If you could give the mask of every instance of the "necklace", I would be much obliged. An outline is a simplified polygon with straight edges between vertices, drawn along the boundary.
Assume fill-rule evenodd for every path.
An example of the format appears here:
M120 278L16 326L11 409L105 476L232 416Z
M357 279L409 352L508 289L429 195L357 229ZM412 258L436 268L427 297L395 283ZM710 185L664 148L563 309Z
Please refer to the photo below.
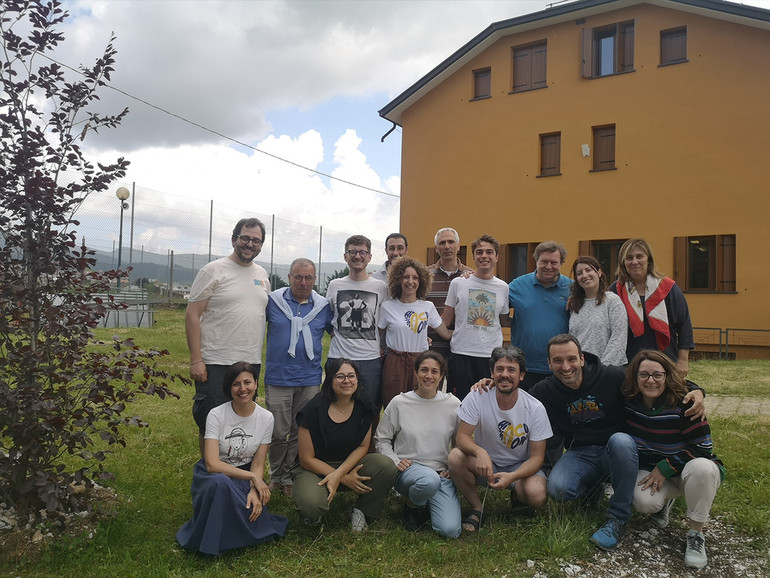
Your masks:
M339 408L336 404L337 403L332 403L331 406L334 410L343 415L346 415L353 406L353 404L351 404L349 408L344 409L344 410Z

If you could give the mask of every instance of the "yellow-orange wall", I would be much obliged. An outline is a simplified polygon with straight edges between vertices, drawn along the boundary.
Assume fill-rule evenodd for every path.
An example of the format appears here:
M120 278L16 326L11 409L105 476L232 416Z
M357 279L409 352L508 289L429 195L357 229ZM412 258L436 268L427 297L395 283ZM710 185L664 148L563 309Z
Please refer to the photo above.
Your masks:
M564 274L577 254L578 241L643 237L652 244L660 271L672 276L674 236L736 234L736 294L686 294L695 327L770 329L770 32L646 4L589 17L583 24L563 23L503 38L403 112L401 231L409 237L411 255L424 259L438 227L456 227L465 245L481 234L492 234L503 244L559 240L569 249ZM600 26L635 19L635 72L593 79L580 77L581 29ZM511 47L547 39L547 88L509 95L512 80ZM581 156L581 144L592 144L592 126L616 124L615 171L591 172L592 159ZM687 63L660 67L660 30L687 25ZM539 134L561 131L561 176L535 178L539 170ZM473 70L488 67L492 70L491 98L472 102Z

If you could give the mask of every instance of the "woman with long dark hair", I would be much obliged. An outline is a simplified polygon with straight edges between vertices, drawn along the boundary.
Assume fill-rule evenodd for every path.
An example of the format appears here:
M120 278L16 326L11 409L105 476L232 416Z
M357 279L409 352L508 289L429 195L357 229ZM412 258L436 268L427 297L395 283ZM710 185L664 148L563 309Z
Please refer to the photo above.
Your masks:
M294 481L293 498L301 519L308 524L318 524L339 491L351 490L359 496L351 513L351 527L353 531L364 531L370 520L378 516L395 478L397 470L392 461L385 456L367 453L370 445L374 410L360 398L359 369L354 362L345 358L334 358L326 365L326 375L319 394L305 405L297 414L299 463L293 471Z
M621 366L627 363L626 353L628 324L628 317L620 299L616 294L607 291L608 285L600 264L596 259L590 256L579 256L572 265L572 276L575 282L572 284L567 307L570 312L569 333L575 336L580 343L582 350L596 355L604 365L612 365Z

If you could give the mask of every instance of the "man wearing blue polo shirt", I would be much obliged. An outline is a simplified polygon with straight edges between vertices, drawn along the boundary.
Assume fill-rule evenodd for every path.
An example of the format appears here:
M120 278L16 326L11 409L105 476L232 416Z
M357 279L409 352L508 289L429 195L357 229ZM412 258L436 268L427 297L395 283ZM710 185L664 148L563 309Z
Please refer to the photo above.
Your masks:
M536 247L534 253L537 271L514 278L509 285L509 306L514 309L511 331L511 343L523 351L527 360L528 371L520 387L526 390L551 374L547 357L547 344L552 337L569 331L569 313L566 307L572 281L559 273L566 258L566 250L564 246L553 241L545 241Z

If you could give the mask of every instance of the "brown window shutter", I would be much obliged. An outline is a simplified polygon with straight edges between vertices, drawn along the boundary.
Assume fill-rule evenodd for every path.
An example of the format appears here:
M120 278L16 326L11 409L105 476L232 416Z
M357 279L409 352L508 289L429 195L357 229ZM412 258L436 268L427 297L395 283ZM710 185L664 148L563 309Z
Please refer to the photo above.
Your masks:
M736 240L735 235L721 235L716 237L718 248L717 253L718 263L717 268L719 276L717 280L717 291L730 292L736 291Z
M590 241L585 240L579 241L578 248L578 256L591 256L591 245Z
M593 29L589 28L585 28L581 30L581 73L582 77L587 78L593 77Z
M532 47L525 48L519 48L514 50L513 75L513 91L516 92L532 89Z
M544 42L543 44L532 47L532 62L531 83L533 88L542 88L547 86L547 79L546 75L547 69L547 46Z

